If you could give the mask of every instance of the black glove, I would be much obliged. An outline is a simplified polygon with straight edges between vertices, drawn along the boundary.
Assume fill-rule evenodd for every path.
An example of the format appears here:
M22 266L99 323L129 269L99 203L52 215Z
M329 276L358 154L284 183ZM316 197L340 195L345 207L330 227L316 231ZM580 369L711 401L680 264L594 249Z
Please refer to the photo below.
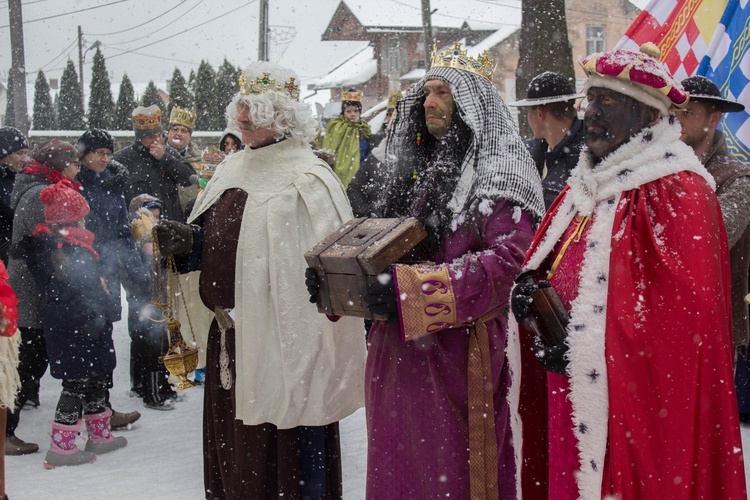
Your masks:
M163 220L158 222L154 227L158 241L158 246L161 253L165 255L169 254L176 255L192 251L193 239L193 231L190 225L168 220Z
M107 167L107 169L113 176L102 182L102 186L107 190L113 193L119 194L123 192L127 179L129 173L127 168L121 163L111 159Z
M371 313L381 315L389 315L388 322L395 322L398 317L398 311L394 281L390 272L380 273L377 281L369 284L364 299L368 309Z
M546 344L541 337L537 335L534 339L534 350L536 358L539 363L545 370L563 375L567 375L568 361L565 356L568 351L568 344L564 343L551 347Z
M318 300L318 296L320 285L316 270L312 268L307 268L305 272L305 282L308 292L310 296L309 301L312 303L316 303Z
M519 324L523 323L530 316L530 307L533 301L532 297L539 289L551 287L549 281L540 281L538 282L517 284L513 289L511 296L511 309L516 319Z

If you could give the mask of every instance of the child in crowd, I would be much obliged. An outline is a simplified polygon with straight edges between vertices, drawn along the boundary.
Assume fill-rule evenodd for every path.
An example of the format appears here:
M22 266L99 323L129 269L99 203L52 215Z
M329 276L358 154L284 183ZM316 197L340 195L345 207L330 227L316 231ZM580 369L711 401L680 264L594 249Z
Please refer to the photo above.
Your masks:
M89 212L89 205L68 180L62 180L42 190L40 196L44 209L45 223L39 223L31 235L23 239L21 243L42 300L42 321L51 375L62 380L62 392L58 402L52 424L51 445L43 463L46 468L80 465L93 462L98 454L107 453L126 446L127 442L124 437L114 437L111 432L111 410L105 406L106 376L115 369L116 359L111 327L107 328L115 307L101 274L98 262L99 257L92 245L95 236L85 228L84 218ZM85 420L88 436L84 451L76 446L76 437L81 426L81 416Z
M369 140L371 136L371 130L369 126L361 117L363 93L352 89L342 92L341 101L341 114L330 121L326 128L326 132L323 143L323 148L335 151L336 155L334 172L338 177L346 189L369 152Z
M150 306L151 296L150 279L148 285L141 290L128 296L129 314L128 323L131 339L131 392L142 398L145 407L156 410L172 410L175 402L178 398L168 381L168 374L165 367L158 359L166 350L166 342L164 338L165 325L159 312ZM147 194L142 194L132 199L128 207L131 223L131 230L137 246L141 253L143 264L152 280L150 267L153 252L152 229L161 216L163 206L160 200Z

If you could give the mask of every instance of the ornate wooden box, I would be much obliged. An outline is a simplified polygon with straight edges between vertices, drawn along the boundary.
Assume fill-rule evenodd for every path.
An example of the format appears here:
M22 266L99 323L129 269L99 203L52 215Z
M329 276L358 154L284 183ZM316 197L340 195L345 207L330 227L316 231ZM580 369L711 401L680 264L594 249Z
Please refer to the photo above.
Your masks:
M305 258L309 267L316 269L320 283L320 291L317 304L319 312L331 315L348 316L385 320L387 317L371 314L367 309L362 297L366 294L367 285L377 280L377 276L417 246L427 235L420 222L414 218L398 218L394 219L374 218L358 218L349 221L306 253Z

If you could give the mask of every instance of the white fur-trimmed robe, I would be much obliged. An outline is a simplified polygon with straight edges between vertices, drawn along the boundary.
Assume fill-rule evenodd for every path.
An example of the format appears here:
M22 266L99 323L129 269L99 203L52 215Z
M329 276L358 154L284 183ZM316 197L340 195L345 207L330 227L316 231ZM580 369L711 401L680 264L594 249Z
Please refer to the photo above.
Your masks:
M649 129L645 129L598 164L592 164L591 156L584 153L568 182L569 188L555 204L542 224L543 235L538 234L525 264L525 269L538 269L546 260L577 214L593 217L580 276L579 293L572 302L567 337L573 425L578 444L580 468L576 478L581 499L601 498L604 465L607 451L610 411L609 404L608 361L605 356L608 323L612 322L609 300L612 292L610 274L612 242L622 237L623 232L632 228L612 227L617 214L627 208L623 194L657 180L684 171L693 172L704 178L712 188L716 188L713 179L702 166L689 147L680 142L680 125L672 125L665 119ZM521 360L518 326L511 316L507 354L512 374L512 384L509 395L512 412L512 425L517 464L522 464L523 423L518 412L520 396ZM518 490L521 497L521 479L519 466ZM664 460L670 460L666 450Z

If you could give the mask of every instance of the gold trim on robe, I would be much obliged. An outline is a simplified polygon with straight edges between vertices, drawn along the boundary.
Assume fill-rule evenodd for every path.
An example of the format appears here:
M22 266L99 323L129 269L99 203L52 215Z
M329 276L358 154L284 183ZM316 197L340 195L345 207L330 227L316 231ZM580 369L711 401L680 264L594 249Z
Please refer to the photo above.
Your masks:
M457 317L455 299L450 276L447 265L436 266L416 265L397 265L394 268L396 282L397 298L401 319L402 341L407 342L448 328L455 325Z

